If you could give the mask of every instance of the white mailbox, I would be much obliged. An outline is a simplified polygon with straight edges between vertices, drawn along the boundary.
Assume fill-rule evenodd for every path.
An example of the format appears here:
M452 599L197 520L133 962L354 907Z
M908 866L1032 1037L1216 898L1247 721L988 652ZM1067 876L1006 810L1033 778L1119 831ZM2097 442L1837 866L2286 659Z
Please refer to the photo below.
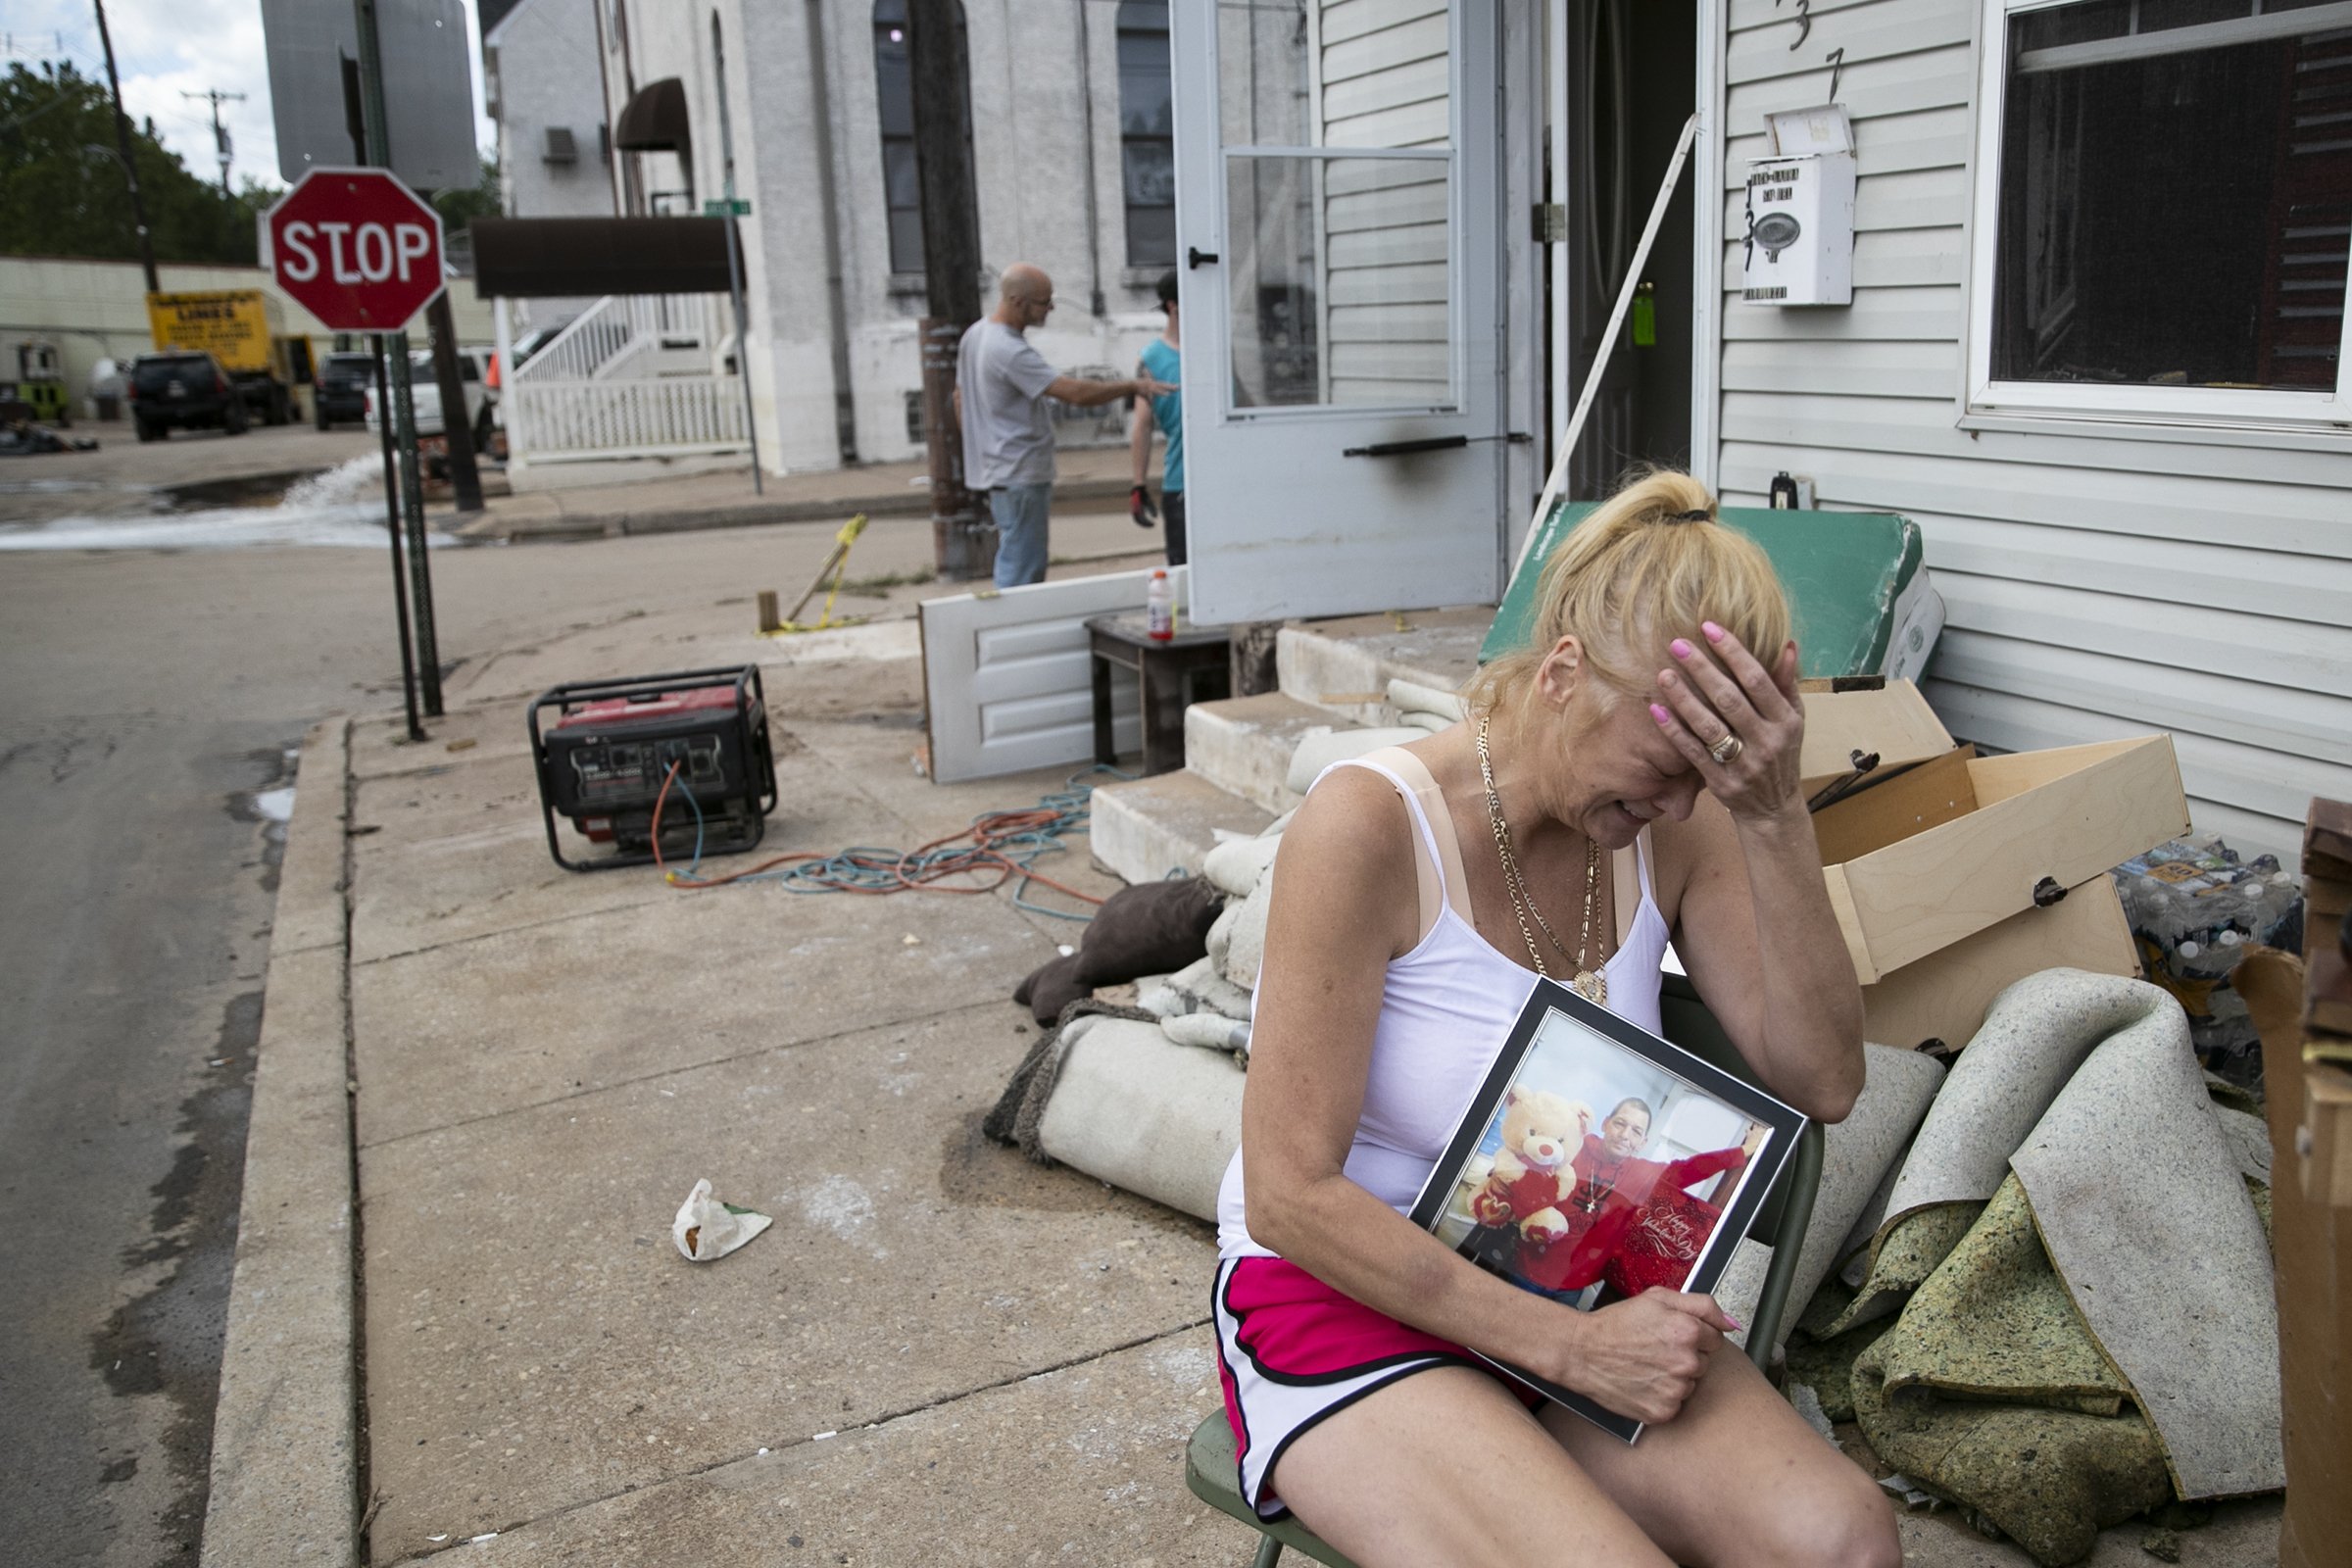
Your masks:
M1742 299L1752 303L1791 306L1851 304L1856 172L1850 124L1842 107L1828 105L1765 116L1770 156L1751 162L1746 179Z

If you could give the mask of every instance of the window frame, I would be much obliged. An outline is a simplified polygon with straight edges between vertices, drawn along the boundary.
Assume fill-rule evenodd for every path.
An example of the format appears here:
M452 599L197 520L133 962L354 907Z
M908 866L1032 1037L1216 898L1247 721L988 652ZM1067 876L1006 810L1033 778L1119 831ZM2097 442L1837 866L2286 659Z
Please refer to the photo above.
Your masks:
M1122 245L1130 270L1149 270L1154 282L1160 272L1175 266L1181 254L1175 243L1175 200L1172 188L1166 204L1145 205L1133 201L1128 180L1127 153L1131 142L1154 142L1166 148L1171 169L1173 165L1174 132L1172 121L1165 134L1130 132L1128 124L1126 39L1131 36L1157 36L1169 61L1168 104L1172 112L1174 99L1173 59L1168 5L1159 6L1159 25L1155 28L1132 24L1130 4L1120 4L1114 17L1114 73L1119 84L1118 118L1120 154L1119 171L1122 221ZM1159 260L1137 260L1133 220L1136 212L1166 212L1169 231L1168 256Z
M2018 16L2089 0L1982 0L1980 66L1968 264L1969 291L1964 365L1963 424L2086 421L2243 430L2352 433L2352 269L2348 269L2341 345L2334 392L1995 380L1991 371L1995 279L1999 251L1999 224L2011 20Z

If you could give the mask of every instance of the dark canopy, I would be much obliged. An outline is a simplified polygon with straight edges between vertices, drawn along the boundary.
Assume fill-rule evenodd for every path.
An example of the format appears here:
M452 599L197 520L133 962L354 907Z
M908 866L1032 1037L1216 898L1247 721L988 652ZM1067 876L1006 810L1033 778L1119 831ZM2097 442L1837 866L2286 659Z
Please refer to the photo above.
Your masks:
M725 220L712 218L645 217L559 219L476 219L472 220L476 290L484 297L539 297L728 292L730 286Z
M619 149L633 151L685 151L691 146L691 127L686 94L680 79L670 76L639 88L623 108L615 125L613 144Z

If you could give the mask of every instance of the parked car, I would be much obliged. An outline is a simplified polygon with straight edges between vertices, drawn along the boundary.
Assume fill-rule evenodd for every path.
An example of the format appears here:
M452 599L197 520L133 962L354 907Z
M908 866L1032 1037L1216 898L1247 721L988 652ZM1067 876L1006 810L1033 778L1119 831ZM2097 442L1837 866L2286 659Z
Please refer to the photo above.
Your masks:
M418 436L438 435L443 432L441 397L430 352L417 351L411 354L412 406ZM462 348L457 352L468 428L478 427L477 418L488 397L483 374L489 351L473 348ZM371 385L368 391L366 416L368 429L377 429L381 411L375 408Z
M315 378L316 427L323 432L338 420L367 420L368 395L375 379L372 357L364 352L337 352L326 355L318 368Z
M132 363L126 386L138 441L146 442L165 438L172 427L218 427L232 435L244 433L248 423L243 397L219 362L208 352L175 350L138 356Z

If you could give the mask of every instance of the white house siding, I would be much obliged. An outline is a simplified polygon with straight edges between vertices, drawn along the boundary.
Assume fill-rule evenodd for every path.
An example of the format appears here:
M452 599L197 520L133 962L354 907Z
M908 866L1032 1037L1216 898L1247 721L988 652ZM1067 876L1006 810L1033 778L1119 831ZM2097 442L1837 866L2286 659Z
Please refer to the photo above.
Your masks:
M1725 220L1717 477L1728 502L1760 506L1775 471L1812 475L1824 508L1897 512L1917 521L1950 619L1924 687L1954 734L2004 749L2045 748L2165 728L2174 733L2195 821L2246 850L2290 851L2312 795L2352 796L2352 437L2312 437L2268 447L2231 444L2195 430L2149 432L2159 438L1960 428L1980 6L1973 0L1814 0L1810 39L1793 53L1794 16L1770 0L1728 0ZM1739 300L1743 169L1763 153L1762 115L1825 100L1827 51L1845 50L1838 96L1854 119L1859 177L1852 307L1787 310Z
M1323 318L1328 401L1354 404L1442 404L1450 401L1447 182L1443 163L1340 162L1327 166L1319 236L1325 264ZM1313 9L1319 144L1337 147L1446 147L1450 134L1449 24L1446 0L1331 0Z

